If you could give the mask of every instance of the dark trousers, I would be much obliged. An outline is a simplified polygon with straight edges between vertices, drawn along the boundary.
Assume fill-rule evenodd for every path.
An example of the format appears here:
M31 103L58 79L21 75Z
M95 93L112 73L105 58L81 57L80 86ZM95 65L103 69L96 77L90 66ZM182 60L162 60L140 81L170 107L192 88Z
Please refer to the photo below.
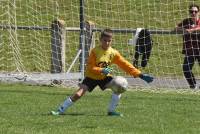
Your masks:
M137 45L135 49L135 53L134 57L133 64L135 67L138 67L139 56L142 55L141 63L141 67L146 67L146 66L151 54L152 44L145 44L141 45Z
M189 56L185 55L183 64L182 68L183 66L183 72L186 79L190 87L191 88L195 88L196 84L196 82L193 72L192 74L192 69L196 60L197 60L200 65L200 56Z

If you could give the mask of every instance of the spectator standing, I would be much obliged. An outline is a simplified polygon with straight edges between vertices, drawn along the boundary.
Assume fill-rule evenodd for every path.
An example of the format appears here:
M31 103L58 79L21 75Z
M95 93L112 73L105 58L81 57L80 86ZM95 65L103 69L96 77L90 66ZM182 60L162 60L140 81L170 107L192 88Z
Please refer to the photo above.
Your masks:
M192 71L192 69L195 63L197 60L200 66L200 25L199 10L199 6L195 4L191 4L189 7L189 11L190 17L185 19L177 25L176 30L177 31L183 31L183 47L182 52L184 55L184 59L182 68L183 70L184 75L191 89L198 89L195 77Z

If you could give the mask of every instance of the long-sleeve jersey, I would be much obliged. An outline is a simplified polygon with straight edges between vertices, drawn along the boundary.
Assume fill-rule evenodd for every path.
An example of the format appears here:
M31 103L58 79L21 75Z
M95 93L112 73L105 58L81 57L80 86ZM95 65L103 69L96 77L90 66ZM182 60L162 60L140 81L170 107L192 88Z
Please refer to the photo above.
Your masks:
M138 77L141 73L142 72L133 66L133 65L123 58L119 52L111 47L110 46L107 50L103 50L100 45L96 47L91 50L87 63L86 72L85 74L86 76L87 77L98 80L104 79L106 77L103 73L102 75L102 69L106 67L108 67L112 64L116 64L116 65L127 73L131 75L131 76Z

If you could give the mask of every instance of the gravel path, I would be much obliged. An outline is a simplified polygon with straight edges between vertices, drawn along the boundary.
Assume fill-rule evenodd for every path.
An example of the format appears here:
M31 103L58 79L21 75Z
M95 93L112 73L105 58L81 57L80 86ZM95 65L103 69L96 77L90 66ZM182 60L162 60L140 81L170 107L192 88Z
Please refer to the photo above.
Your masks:
M61 80L63 86L77 87L79 81L78 80L80 74L76 73L70 74L68 74L68 78L71 78L69 79L62 79L66 77L66 74L64 74L64 73L60 75L56 74L42 73L36 73L29 75L23 75L15 73L10 74L6 73L0 73L0 80L1 82L10 83L24 83L32 85L52 85L52 83L56 84L60 84ZM138 78L127 77L128 82L130 87L152 88L163 88L180 89L184 89L189 88L187 83L185 79L166 78L160 77L156 77L152 83L148 84L140 79ZM200 79L197 79L197 83L199 83L200 85ZM75 79L70 79L73 78Z

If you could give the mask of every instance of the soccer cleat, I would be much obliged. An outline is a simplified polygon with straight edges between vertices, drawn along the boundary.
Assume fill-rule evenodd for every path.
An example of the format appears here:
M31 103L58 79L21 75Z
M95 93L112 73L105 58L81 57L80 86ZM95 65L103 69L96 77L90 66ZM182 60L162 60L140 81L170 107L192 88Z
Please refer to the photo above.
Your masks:
M56 116L60 115L64 114L59 111L51 111L51 114Z
M123 114L116 112L108 112L108 116L118 116L122 117L123 115Z

